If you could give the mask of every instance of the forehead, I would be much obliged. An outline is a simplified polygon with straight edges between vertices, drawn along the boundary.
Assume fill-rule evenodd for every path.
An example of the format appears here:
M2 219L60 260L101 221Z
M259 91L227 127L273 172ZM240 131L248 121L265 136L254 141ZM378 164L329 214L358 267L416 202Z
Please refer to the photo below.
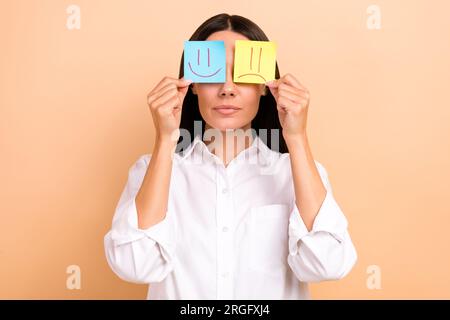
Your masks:
M227 51L234 51L235 44L235 40L249 40L247 37L239 33L229 30L222 30L224 31L219 31L211 34L206 40L220 40L224 41L225 47Z

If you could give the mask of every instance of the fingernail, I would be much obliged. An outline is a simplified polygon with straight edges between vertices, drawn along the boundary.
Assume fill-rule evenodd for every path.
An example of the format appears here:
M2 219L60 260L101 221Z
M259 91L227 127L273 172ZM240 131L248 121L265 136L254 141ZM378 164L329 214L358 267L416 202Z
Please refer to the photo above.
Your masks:
M272 81L269 81L265 83L268 87L269 86L273 84L274 83L273 79Z

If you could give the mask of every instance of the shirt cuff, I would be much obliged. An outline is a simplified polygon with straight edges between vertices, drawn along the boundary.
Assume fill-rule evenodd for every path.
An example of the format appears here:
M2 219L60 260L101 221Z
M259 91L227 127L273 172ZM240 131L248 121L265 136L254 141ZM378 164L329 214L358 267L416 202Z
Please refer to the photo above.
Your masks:
M174 247L175 240L172 235L176 234L176 231L173 226L173 223L167 213L164 219L156 224L146 229L140 229L138 226L138 222L137 211L134 197L124 203L123 208L120 208L121 213L120 218L113 222L111 237L114 241L115 245L120 245L139 240L145 237L147 237L166 248Z
M308 230L301 216L298 208L294 199L292 206L293 208L290 215L289 222L289 250L292 255L296 255L298 251L299 241L306 236L311 236L318 232L327 232L335 238L339 242L343 242L344 240L348 224L347 220L329 189L327 192L323 202L315 218L311 231Z

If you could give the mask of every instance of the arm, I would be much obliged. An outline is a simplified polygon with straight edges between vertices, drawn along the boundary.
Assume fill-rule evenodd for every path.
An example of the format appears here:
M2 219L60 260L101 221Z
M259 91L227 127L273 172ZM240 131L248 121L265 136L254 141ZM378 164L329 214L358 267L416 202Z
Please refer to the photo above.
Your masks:
M136 197L136 205L138 217L138 225L140 229L146 229L163 220L167 210L168 197L173 160L173 155L176 143L168 139L164 140L157 137L152 157L141 186Z
M301 217L308 231L311 231L314 220L323 201L327 193L315 164L308 142L307 135L305 134L294 138L287 138L286 143L288 147L291 161L291 168L293 177L296 201Z
M296 141L287 142L290 151L295 193L295 199L289 222L289 250L288 263L298 279L304 282L317 282L327 280L340 280L350 272L357 260L357 254L347 229L348 223L342 211L333 196L331 187L326 170L321 164L313 159L306 138L300 138Z
M266 83L276 100L279 118L283 129L283 135L289 150L295 193L289 224L289 248L288 263L294 273L299 280L305 282L339 279L343 277L351 270L357 259L357 255L347 229L347 221L339 206L334 199L325 168L313 159L306 135L307 112L309 107L310 95L306 87L299 82L292 74L287 74L277 80Z
M105 236L104 242L107 260L113 271L123 279L131 282L146 283L162 281L173 269L177 229L176 216L170 212L168 201L173 155L178 138L173 133L179 134L179 129L182 103L189 87L190 81L168 77L164 77L147 96L147 100L156 130L156 140L153 152L148 164L142 156L130 170L128 181L119 201L113 220L112 230Z
M167 199L169 191L171 166L172 157L168 156L170 150L161 143L156 143L153 155L150 154L149 165L143 155L130 169L127 183L115 211L112 228L105 237L104 242L107 260L111 268L118 276L124 280L137 283L148 283L162 281L173 269L173 261L176 237L176 219L168 209ZM156 183L159 179L168 179L164 184L168 190L161 190ZM157 196L163 197L167 200L157 198ZM168 164L161 164L164 160Z

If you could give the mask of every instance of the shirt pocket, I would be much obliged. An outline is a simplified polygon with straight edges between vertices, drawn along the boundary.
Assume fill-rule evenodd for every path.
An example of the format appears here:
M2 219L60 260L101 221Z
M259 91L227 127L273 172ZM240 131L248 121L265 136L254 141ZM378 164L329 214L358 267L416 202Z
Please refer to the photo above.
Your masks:
M251 208L250 241L250 263L249 267L254 270L270 275L276 275L285 272L287 267L288 243L289 206L285 204L271 204Z

